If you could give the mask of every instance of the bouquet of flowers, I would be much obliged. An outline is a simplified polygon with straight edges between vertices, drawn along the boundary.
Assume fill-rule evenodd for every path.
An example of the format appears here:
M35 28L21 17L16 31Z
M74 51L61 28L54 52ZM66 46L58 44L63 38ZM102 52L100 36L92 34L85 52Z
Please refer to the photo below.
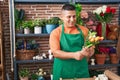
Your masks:
M98 21L102 22L106 22L106 23L110 22L110 21L115 13L116 11L116 9L114 8L108 7L110 6L102 5L104 6L100 7L93 11L93 13L97 16L95 17L99 20Z
M88 47L88 48L97 44L105 38L98 36L95 35L98 33L94 32L89 31L89 32L84 44L84 47Z

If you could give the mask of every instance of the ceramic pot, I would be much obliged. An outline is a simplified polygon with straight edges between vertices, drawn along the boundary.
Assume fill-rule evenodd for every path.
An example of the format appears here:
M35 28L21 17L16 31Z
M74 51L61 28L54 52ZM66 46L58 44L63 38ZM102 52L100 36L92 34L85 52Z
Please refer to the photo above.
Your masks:
M102 65L100 64L104 64L106 59L106 55L104 54L95 54L96 63Z
M112 64L117 64L118 62L118 58L116 53L112 53L114 54L110 54L110 60Z
M20 80L28 80L28 77L20 77Z

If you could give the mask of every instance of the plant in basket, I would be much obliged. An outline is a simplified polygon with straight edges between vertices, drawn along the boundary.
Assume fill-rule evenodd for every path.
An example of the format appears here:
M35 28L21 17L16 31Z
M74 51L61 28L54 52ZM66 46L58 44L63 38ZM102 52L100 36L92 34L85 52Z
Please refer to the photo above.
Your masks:
M35 40L28 40L26 46L26 50L34 50L38 49L39 45L38 42L37 44Z
M16 49L19 50L24 49L24 41L22 40L17 40L16 45Z
M20 43L19 41L15 43L17 44L16 47L17 51L16 49L16 55L18 60L28 60L32 59L35 54L37 49L38 49L39 45L38 42L37 44L35 40L32 40L24 41L22 39ZM24 56L24 57L23 58L23 56Z

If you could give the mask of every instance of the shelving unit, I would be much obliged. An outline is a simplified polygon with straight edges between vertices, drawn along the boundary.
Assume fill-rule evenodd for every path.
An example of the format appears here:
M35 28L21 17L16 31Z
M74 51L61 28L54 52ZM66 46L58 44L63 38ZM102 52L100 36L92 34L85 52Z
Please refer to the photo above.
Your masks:
M15 48L15 39L18 38L22 38L37 37L47 37L50 35L48 34L15 34L14 15L14 3L17 3L15 4L20 3L41 3L39 4L44 3L51 3L49 4L54 3L69 3L71 0L10 0L10 9L11 13L10 11L10 16L13 16L9 19L11 19L10 21L11 25L10 23L11 31L11 41L14 41L12 42L11 43L11 51L12 61L14 62L10 62L14 64L12 67L14 68L14 80L18 80L18 64L33 63L49 62L53 62L53 60L44 59L42 60L16 60L15 53L16 55ZM75 3L86 4L95 4L93 3L97 4L101 4L104 3L108 4L110 3L114 4L112 3L118 4L120 5L120 0L89 0L91 1L87 0L72 0L73 4L74 3L77 2ZM116 66L116 67L120 66L120 64L106 64L102 65L89 65L90 70L92 68L108 67L110 66L111 67ZM114 41L110 40L105 40L100 43L101 44L105 44L103 43L107 44L105 43L110 44L108 43L116 44L117 42L117 40ZM119 18L119 25L120 23L120 16ZM120 10L119 11L119 17L120 15ZM120 7L119 5L119 10L120 8Z

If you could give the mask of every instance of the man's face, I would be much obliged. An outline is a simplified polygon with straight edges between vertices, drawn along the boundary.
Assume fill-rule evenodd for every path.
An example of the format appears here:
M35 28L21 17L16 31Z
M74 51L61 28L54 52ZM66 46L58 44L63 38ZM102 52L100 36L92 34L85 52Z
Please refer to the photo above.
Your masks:
M70 11L66 10L62 10L61 19L63 20L65 27L73 27L76 23L76 14L75 10L68 10Z

